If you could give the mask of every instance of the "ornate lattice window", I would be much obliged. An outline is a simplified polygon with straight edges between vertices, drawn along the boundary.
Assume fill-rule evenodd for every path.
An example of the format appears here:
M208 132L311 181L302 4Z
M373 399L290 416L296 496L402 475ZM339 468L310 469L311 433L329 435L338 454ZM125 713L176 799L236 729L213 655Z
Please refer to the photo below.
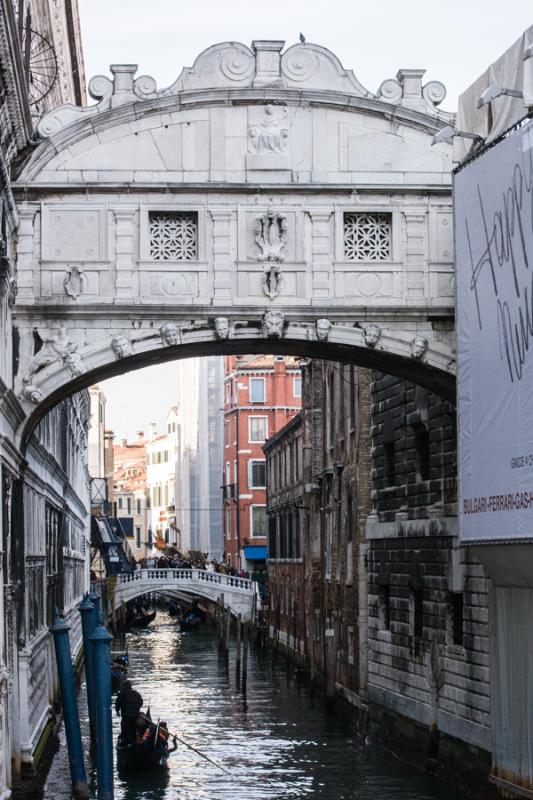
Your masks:
M391 215L386 213L362 213L345 213L344 218L344 255L346 260L355 261L385 261L391 259Z
M193 213L151 211L149 217L150 257L158 261L168 261L195 260L197 256L197 243L198 239L197 230L197 215Z

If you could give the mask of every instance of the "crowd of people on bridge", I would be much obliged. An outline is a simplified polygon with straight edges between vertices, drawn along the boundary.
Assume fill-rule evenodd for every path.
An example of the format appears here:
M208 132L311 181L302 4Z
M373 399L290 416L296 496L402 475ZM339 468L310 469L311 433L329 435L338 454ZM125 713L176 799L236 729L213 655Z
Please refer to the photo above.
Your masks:
M162 569L174 568L183 569L197 569L249 579L251 577L249 572L245 570L238 570L234 568L216 560L208 561L205 553L205 558L193 557L190 556L186 557L177 552L175 555L163 555L156 557L152 556L140 559L137 563L137 569L153 568Z

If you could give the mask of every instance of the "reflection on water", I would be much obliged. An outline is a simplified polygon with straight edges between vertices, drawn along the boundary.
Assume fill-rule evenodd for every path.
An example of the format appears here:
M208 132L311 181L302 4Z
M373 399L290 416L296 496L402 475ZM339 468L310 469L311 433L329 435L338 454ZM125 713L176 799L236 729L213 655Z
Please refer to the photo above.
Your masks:
M125 642L129 650L131 679L151 708L152 717L166 720L170 729L230 771L226 774L182 745L169 757L169 770L158 775L116 776L115 799L120 800L255 800L302 798L329 800L460 800L460 796L430 777L410 770L382 751L365 745L355 737L349 723L326 710L322 697L310 693L280 659L274 664L268 654L251 654L246 698L238 691L234 670L234 656L230 653L229 672L218 654L216 636L211 633L180 634L175 621L158 614L157 626L127 635ZM65 751L62 747L44 794L48 800L64 800L68 774ZM115 740L120 728L120 719L114 716ZM63 792L58 792L59 777L63 768Z

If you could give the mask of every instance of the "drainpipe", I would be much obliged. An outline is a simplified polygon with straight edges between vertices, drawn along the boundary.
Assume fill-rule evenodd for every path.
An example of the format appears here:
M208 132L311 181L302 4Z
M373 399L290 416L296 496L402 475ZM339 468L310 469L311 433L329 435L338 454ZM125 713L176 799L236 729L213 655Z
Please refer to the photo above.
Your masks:
M367 696L368 654L368 544L360 544L359 549L358 584L359 626L359 692L361 699L366 700Z

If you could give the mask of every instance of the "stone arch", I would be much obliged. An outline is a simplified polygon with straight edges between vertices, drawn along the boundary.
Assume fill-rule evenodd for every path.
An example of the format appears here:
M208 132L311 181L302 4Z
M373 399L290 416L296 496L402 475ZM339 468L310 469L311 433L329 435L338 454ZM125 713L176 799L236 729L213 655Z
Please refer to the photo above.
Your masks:
M327 339L320 339L316 322L293 321L279 312L283 320L279 336L267 336L264 330L264 317L251 321L233 321L229 318L221 318L228 323L228 338L218 338L213 317L202 324L179 327L171 323L176 328L179 344L166 345L160 332L168 322L155 329L115 327L109 330L106 336L78 351L82 373L75 376L65 359L60 359L36 372L32 383L21 386L21 402L27 414L19 430L22 444L27 442L32 430L45 413L58 402L76 391L107 378L154 364L194 356L234 354L241 355L253 352L280 354L347 362L395 374L439 393L451 400L455 399L454 356L449 347L415 332L406 333L394 330L383 330L375 323L352 325L338 323L328 328ZM110 343L119 336L131 344L131 352L117 359ZM367 344L369 325L380 333L376 344ZM417 338L424 349L423 353L412 353Z

